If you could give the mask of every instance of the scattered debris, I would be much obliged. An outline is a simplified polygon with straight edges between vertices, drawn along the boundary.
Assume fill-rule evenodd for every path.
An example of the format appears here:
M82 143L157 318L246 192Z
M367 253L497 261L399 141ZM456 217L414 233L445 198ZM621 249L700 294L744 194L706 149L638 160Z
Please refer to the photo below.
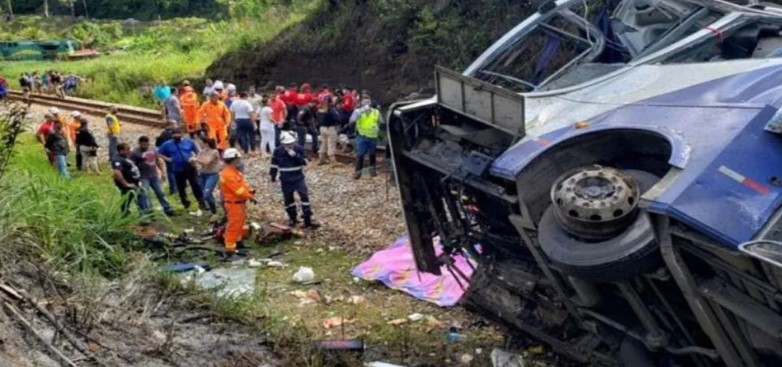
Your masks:
M447 325L445 323L439 320L435 317L430 315L431 316L426 316L426 321L428 326L434 328L443 328Z
M189 215L196 217L200 217L204 214L203 213L200 209L193 212L189 212Z
M492 367L524 367L523 357L517 354L512 353L499 349L494 349L491 354Z
M393 364L391 364L383 362L379 362L375 361L375 362L364 363L364 367L405 367L405 366Z
M523 354L526 356L531 355L541 355L546 353L546 351L543 345L536 345L525 349Z
M210 268L209 264L201 262L196 263L192 262L190 263L180 263L162 266L157 268L158 272L176 273L180 273L192 271L200 269L200 273Z
M470 365L474 358L472 355L468 354L462 354L459 358L459 362L464 365Z
M322 323L324 327L324 328L329 329L352 323L355 321L350 319L346 319L343 317L329 317L331 318L324 319Z
M417 322L422 320L426 317L425 316L419 313L413 313L407 317L409 321L413 322Z
M206 289L217 289L217 295L220 297L234 297L254 292L255 286L255 270L246 268L220 268L198 275L194 274L184 277L183 282L194 280L199 287Z
M363 341L358 339L349 339L347 340L330 340L316 341L314 344L315 348L320 350L327 351L346 351L362 353L365 351L365 345Z
M264 265L264 263L258 260L254 259L250 259L249 261L248 259L247 265L252 268L258 268Z
M362 304L366 302L366 300L364 296L356 295L354 295L349 298L348 303L351 304L358 305Z
M387 322L387 324L396 326L404 324L408 322L408 319L404 318L399 318L401 319L395 319Z
M293 281L297 283L303 283L313 281L315 278L315 274L312 268L308 267L300 267L298 271L293 275Z
M186 234L190 234L195 232L195 229L193 228L189 228L182 231Z
M450 342L461 342L465 340L466 340L466 335L465 335L458 333L458 331L455 327L451 327L448 332L446 336L446 339Z
M279 261L270 261L270 262L266 264L269 267L277 267L281 268L282 267L286 267L286 265Z

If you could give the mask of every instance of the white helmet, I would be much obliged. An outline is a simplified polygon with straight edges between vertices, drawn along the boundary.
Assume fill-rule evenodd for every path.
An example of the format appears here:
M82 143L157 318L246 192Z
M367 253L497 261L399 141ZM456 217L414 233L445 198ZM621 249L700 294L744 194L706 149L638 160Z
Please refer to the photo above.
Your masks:
M80 111L72 111L70 115L70 116L74 118L79 117L82 115Z
M280 138L282 144L292 144L296 142L296 139L291 133L287 132L282 132L281 136L281 140Z
M48 109L49 113L54 114L59 114L60 112L60 110L56 107L52 107Z
M219 80L215 82L214 83L212 87L216 90L220 90L224 89L224 86L222 81Z
M238 149L232 148L226 149L223 155L223 159L225 160L237 158L241 158L241 154Z
M233 84L230 84L230 82L227 86L227 91L231 92L235 92L237 91L237 87Z

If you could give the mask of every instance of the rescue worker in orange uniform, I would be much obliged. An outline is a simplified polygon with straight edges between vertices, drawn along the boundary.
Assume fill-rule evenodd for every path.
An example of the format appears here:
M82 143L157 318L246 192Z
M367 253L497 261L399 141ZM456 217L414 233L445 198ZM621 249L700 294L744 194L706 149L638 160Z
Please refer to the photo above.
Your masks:
M255 202L255 190L251 188L238 168L241 160L241 154L236 148L231 148L224 151L223 158L225 164L220 173L220 188L222 192L227 220L227 224L224 236L224 242L226 253L226 260L231 261L237 260L236 252L238 243L243 239L244 231L244 227L246 220L246 210L248 201Z
M213 139L217 142L218 148L221 152L226 150L228 146L228 127L231 122L232 116L230 111L223 102L219 100L220 96L218 92L212 92L209 97L209 101L203 103L198 111L197 116L201 122L202 128L206 128L208 138Z
M197 117L198 116L199 104L198 97L195 91L190 85L189 81L185 81L183 84L182 92L179 98L183 113L183 120L187 132L192 139L199 132L199 123Z

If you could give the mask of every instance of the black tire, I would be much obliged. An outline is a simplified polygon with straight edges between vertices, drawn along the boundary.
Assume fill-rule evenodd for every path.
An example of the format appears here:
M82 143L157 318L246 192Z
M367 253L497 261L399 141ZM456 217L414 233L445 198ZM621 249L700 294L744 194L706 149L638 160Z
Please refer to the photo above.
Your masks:
M633 223L617 236L607 240L595 242L587 242L574 238L559 225L555 217L555 208L552 204L546 210L538 225L538 238L541 248L555 266L564 273L590 282L609 282L626 280L638 275L654 270L659 266L661 261L651 220L645 211L641 210ZM653 175L639 171L627 171L640 182L641 192L646 191L659 179Z

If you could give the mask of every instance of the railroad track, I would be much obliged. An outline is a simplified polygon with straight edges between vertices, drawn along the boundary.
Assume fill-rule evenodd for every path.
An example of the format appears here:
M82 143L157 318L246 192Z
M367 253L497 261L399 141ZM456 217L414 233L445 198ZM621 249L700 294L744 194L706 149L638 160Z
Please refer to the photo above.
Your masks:
M22 102L60 108L67 113L74 110L80 111L81 113L99 117L103 117L107 114L110 107L116 106L118 110L118 117L122 123L130 123L157 128L165 128L165 122L160 111L156 110L103 102L80 98L72 97L67 97L63 99L53 95L31 93L28 99L25 99L22 92L16 91L9 91L8 96L10 99ZM338 152L336 158L338 162L346 164L353 164L355 157L351 154ZM384 157L384 151L383 147L378 147L378 162L380 163ZM310 150L309 143L306 148L310 157L314 156Z
M160 111L149 109L103 102L73 97L68 97L63 99L53 95L31 93L28 99L25 99L22 93L18 91L9 91L8 97L13 100L47 106L60 108L66 112L77 110L84 114L101 117L105 116L112 105L118 107L118 117L120 121L130 123L159 128L163 128L165 125Z

